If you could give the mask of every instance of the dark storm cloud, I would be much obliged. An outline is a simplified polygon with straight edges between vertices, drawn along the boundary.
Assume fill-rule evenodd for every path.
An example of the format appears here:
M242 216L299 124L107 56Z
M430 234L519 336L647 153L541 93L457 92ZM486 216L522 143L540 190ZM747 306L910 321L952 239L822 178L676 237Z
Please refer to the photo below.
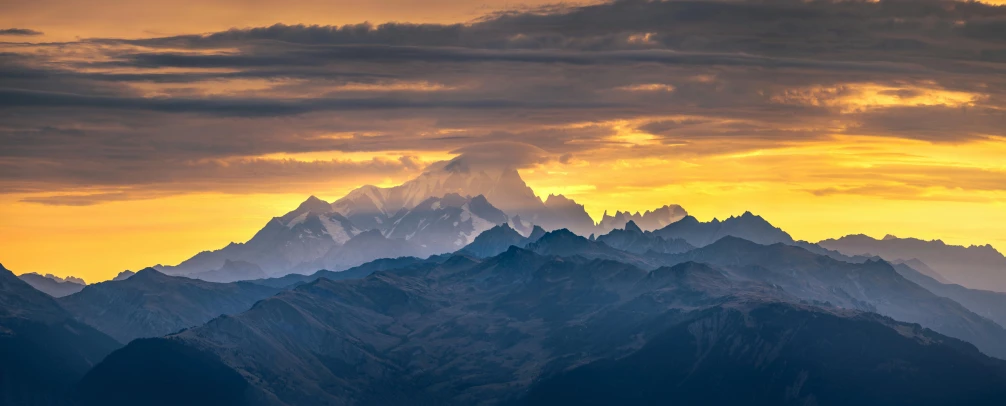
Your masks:
M348 62L405 63L521 63L587 65L611 65L648 63L674 65L707 66L728 66L770 68L793 68L884 72L891 73L923 72L925 68L915 65L903 65L886 62L872 63L868 62L822 61L794 58L775 58L741 54L721 54L682 52L661 49L576 52L560 50L498 50L451 48L426 48L379 45L348 45L309 49L277 55L210 55L167 53L153 53L120 55L121 61L108 63L107 66L146 68L172 67L177 68L241 68L310 66L314 67L334 65Z
M362 24L342 26L278 25L205 34L131 40L108 38L56 44L8 44L0 46L0 188L5 192L115 186L144 189L82 197L72 193L31 200L42 204L87 204L165 192L168 184L202 190L237 190L236 183L252 183L268 162L242 161L269 154L314 152L461 151L472 144L518 143L547 151L547 159L570 163L572 157L615 144L611 122L638 122L639 128L684 155L734 152L846 134L910 138L938 142L960 142L1003 133L1006 87L1006 8L979 3L926 0L845 1L754 0L746 1L630 1L580 6L555 6L492 14L468 24ZM273 168L279 179L297 179L337 167L286 163ZM896 102L878 106L851 100L857 97L888 97ZM639 148L634 155L660 157L667 149ZM723 140L723 147L715 151L698 140ZM376 172L408 169L402 162L391 168L361 167ZM207 162L239 162L222 171Z
M5 29L0 29L0 36L37 36L44 35L43 32L30 29L18 28L9 28Z
M602 102L581 102L571 101L562 103L495 99L472 99L456 100L440 99L412 100L405 98L370 98L320 99L281 101L266 99L201 99L104 97L52 92L40 92L11 89L0 89L0 108L70 108L93 109L140 110L167 113L188 113L226 116L261 117L294 115L317 111L341 111L403 109L456 109L460 110L479 109L584 109L612 107Z

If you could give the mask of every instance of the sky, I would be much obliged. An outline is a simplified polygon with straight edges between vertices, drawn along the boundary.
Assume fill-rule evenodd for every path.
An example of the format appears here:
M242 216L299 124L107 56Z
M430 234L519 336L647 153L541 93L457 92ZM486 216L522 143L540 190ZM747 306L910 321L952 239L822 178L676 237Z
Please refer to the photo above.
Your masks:
M80 276L91 282L154 264L176 264L196 253L247 240L271 218L289 211L311 194L332 201L362 184L392 186L416 176L428 165L480 145L525 144L536 153L510 162L541 197L560 192L582 204L597 221L605 210L645 210L676 203L703 221L753 211L800 239L811 241L857 233L933 239L1006 248L1006 8L990 2L741 0L570 2L459 1L183 0L153 2L0 0L0 189L0 263L17 273L33 272Z

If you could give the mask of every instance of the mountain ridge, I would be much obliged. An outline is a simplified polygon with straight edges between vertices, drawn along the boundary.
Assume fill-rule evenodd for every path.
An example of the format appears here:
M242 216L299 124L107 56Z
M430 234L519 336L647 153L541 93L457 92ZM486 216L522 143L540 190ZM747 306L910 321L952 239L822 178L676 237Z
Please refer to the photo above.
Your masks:
M70 392L74 384L107 355L122 346L119 342L86 324L79 322L50 296L37 290L0 264L0 403L16 405L51 404L55 405L72 404Z
M79 292L59 299L59 304L79 319L123 343L127 343L138 338L156 337L176 332L184 328L200 325L222 314L243 312L257 301L277 293L279 289L244 282L228 283L216 283L164 274L152 268L146 268L121 281L111 281L90 285Z
M940 276L953 283L974 289L989 289L1006 293L1006 257L990 245L972 245L967 247L947 244L940 240L925 240L913 238L899 238L889 234L882 239L877 239L861 234L856 234L834 239L823 240L817 243L826 248L853 255L876 255L890 261L903 261L918 260L924 263Z

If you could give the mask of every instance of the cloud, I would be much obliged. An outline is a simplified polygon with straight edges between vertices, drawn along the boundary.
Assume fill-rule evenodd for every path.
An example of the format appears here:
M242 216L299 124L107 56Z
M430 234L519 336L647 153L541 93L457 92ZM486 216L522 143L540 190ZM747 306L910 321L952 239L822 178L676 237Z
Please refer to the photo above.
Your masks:
M130 200L137 200L142 199L153 198L157 195L150 195L136 196L138 195L122 192L107 192L90 194L58 195L27 197L20 199L19 202L32 203L53 206L88 206L108 202Z
M43 32L30 29L18 28L8 28L6 29L0 29L0 37L5 35L10 36L40 36L45 34Z
M317 111L399 110L404 109L442 109L447 108L461 110L494 109L585 109L611 107L606 102L578 101L552 102L497 99L457 99L430 97L423 98L387 97L359 98L322 98L303 100L277 100L254 98L241 99L237 98L154 98L97 96L65 93L16 90L0 90L0 108L64 108L132 110L139 110L169 113L184 113L225 116L247 116L264 117L294 115Z
M533 145L517 142L487 142L468 145L451 151L452 154L460 154L456 157L443 165L449 167L453 166L474 169L521 169L546 163L555 159L551 154L543 149Z
M732 157L828 141L843 135L958 144L1004 136L1006 103L1005 8L980 3L929 0L839 1L624 1L521 9L489 14L465 24L367 23L338 26L278 25L143 39L102 38L51 44L0 43L0 191L50 191L46 201L72 202L88 200L68 191L88 190L92 201L140 197L141 193L282 188L299 177L314 182L348 173L377 179L415 172L432 159L400 161L396 157L457 154L462 162L524 168L582 163ZM334 163L275 162L275 154L366 154L385 157L380 163L362 163L360 156Z

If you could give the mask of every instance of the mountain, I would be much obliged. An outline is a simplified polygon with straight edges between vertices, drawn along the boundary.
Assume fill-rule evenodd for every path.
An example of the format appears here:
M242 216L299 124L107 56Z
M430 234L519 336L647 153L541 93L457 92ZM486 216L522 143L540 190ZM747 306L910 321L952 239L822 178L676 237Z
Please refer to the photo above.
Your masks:
M61 297L78 292L83 289L86 284L79 278L70 277L65 279L49 274L43 276L36 273L25 273L18 277L36 289L54 297Z
M597 234L605 234L615 229L623 229L628 222L633 221L641 230L648 231L653 231L663 228L672 223L679 221L688 215L686 211L679 205L666 205L654 210L641 213L637 212L633 213L618 211L613 215L609 215L606 210L596 228Z
M346 270L378 259L392 257L420 257L427 250L417 244L403 238L387 238L378 230L374 229L358 234L341 246L335 247L315 261L304 263L297 267L290 269L291 273L310 274L322 269L334 271Z
M533 386L521 405L634 405L667 404L737 405L998 405L1006 398L1006 389L1002 386L1005 362L983 356L965 343L935 334L931 331L870 314L835 312L790 304L757 302L731 306L722 306L695 312L688 319L662 332L638 351L625 357L598 360L544 379Z
M378 229L385 232L392 227L393 219L400 216L402 211L410 210L431 198L438 198L453 194L467 197L482 196L493 206L510 216L518 216L526 222L540 226L547 230L566 228L582 235L588 235L594 231L594 223L583 207L572 200L560 195L551 195L543 202L523 180L515 168L491 168L471 162L462 155L452 160L432 165L417 177L398 186L383 188L369 185L358 188L332 203L332 210L343 215L362 229Z
M633 220L630 220L620 229L611 230L609 233L596 238L597 241L617 249L637 254L645 254L649 252L653 252L665 254L676 254L685 252L695 248L685 240L677 238L669 239L665 239L650 232L643 231Z
M713 404L809 404L840 404L846 398L865 404L891 404L893 399L944 401L954 397L970 404L1000 404L1006 398L1003 362L986 357L970 345L912 325L861 312L808 306L773 285L733 278L723 271L694 261L646 271L632 265L601 259L559 258L512 247L500 255L482 260L456 255L440 262L376 272L362 279L333 281L322 278L263 300L244 313L217 318L204 325L162 338L136 340L93 369L78 385L82 405L183 404L245 405L384 404L598 404L701 403L694 396L704 391ZM726 381L732 390L721 390Z
M453 160L432 165L417 177L398 186L383 188L369 185L358 188L332 203L332 209L346 217L361 228L387 230L390 226L390 222L400 211L411 209L431 198L438 198L451 194L469 197L482 195L494 206L511 215L530 213L537 213L544 205L520 177L516 169L501 169L479 168L460 157Z
M176 266L156 266L155 268L169 275L192 275L207 274L216 279L226 280L235 278L224 274L210 272L222 269L228 260L254 264L263 269L267 275L283 275L298 265L320 258L328 252L340 246L362 231L340 214L332 212L329 203L312 196L294 210L280 217L276 217L271 220L246 243L232 243L219 250L202 252Z
M601 242L591 240L575 234L568 230L561 229L546 233L535 241L526 245L527 249L540 255L565 257L578 256L589 259L606 259L634 265L644 269L652 269L660 265L652 259L613 248Z
M125 270L117 274L118 275L111 280L114 281L119 281L127 279L136 274L133 272L129 270Z
M584 206L562 195L556 195L550 194L544 202L545 208L536 213L531 211L524 214L532 223L542 226L546 230L566 229L584 237L595 232L595 225L592 219L587 213Z
M0 264L0 404L13 406L24 405L56 405L69 404L68 391L88 370L121 345L110 337L76 320L50 296L35 289Z
M909 260L900 260L888 261L894 264L902 264L942 284L953 284L922 261L913 258Z
M126 280L104 282L87 286L81 292L59 299L59 304L83 321L123 343L127 343L137 338L161 336L202 324L222 314L234 314L247 310L256 302L276 293L279 289L245 282L231 283L215 283L182 277L169 276L147 267Z
M940 333L970 342L987 354L1006 359L1006 329L986 318L980 316L955 301L935 294L904 278L888 263L881 260L870 260L863 263L851 263L812 253L802 248L780 243L763 245L735 237L725 237L713 244L665 259L666 263L693 261L707 263L722 269L733 277L748 280L755 280L778 286L790 294L815 304L874 312L905 322L916 323Z
M742 216L732 217L722 221L715 219L709 222L701 222L691 216L687 216L680 220L654 232L655 235L666 239L680 238L697 247L703 247L727 236L737 237L761 244L784 243L790 244L795 243L791 236L782 230L772 225L761 217L746 211Z
M982 289L1006 292L1006 258L990 245L966 247L946 244L939 240L928 241L911 238L899 238L889 235L880 240L864 235L851 235L840 238L820 241L818 245L850 255L877 255L889 261L906 261L916 259L926 264L948 281L974 289Z
M381 217L381 227L364 232L327 203L312 196L295 210L273 219L249 241L243 244L232 244L220 250L200 253L176 267L155 267L166 273L219 282L258 279L291 273L310 274L320 269L343 270L378 258L408 256L427 256L457 251L472 241L481 232L508 221L508 215L495 207L483 196L465 197L452 192L440 197L430 197L408 208L400 208L391 216Z
M312 282L320 278L325 278L329 280L360 279L375 272L403 268L423 263L427 261L436 262L440 257L432 257L426 260L415 257L399 257L397 258L382 258L342 271L337 272L326 270L320 270L310 275L298 274L294 273L281 277L253 280L247 282L282 289L288 289Z
M505 223L494 227L481 233L469 244L460 251L462 253L472 255L479 258L486 258L498 255L506 251L512 246L523 247L532 242L536 241L545 234L544 230L536 225L527 237L512 229L509 224Z
M206 281L213 282L225 283L246 280L260 279L269 277L264 270L256 264L244 261L226 259L223 265L219 269L191 274L189 277Z
M994 321L1001 326L1006 327L1006 293L983 290L970 289L959 285L943 283L918 270L905 264L894 264L894 268L900 275L939 296L948 298L964 306L976 314Z
M164 273L222 282L263 278L255 267L261 268L266 277L295 273L310 274L320 269L340 270L382 257L425 256L457 251L470 243L483 231L505 222L525 235L537 225L544 230L568 229L579 235L590 235L596 231L595 225L583 206L561 195L550 195L542 202L513 168L493 168L473 163L463 155L453 160L432 165L417 177L398 186L385 188L369 185L358 188L332 203L311 196L294 210L271 220L247 242L230 244L218 250L201 252L175 266L157 265L153 267ZM382 255L359 255L344 248L353 238L375 229L390 241L383 242L386 249L395 244L401 251L387 251ZM677 218L679 206L666 207L640 215L649 223L662 224Z
M507 215L489 203L483 195L467 198L452 193L441 197L430 198L407 210L394 219L390 227L385 233L385 237L404 239L418 246L423 256L457 251L473 241L481 233L497 225L506 223L508 219Z

